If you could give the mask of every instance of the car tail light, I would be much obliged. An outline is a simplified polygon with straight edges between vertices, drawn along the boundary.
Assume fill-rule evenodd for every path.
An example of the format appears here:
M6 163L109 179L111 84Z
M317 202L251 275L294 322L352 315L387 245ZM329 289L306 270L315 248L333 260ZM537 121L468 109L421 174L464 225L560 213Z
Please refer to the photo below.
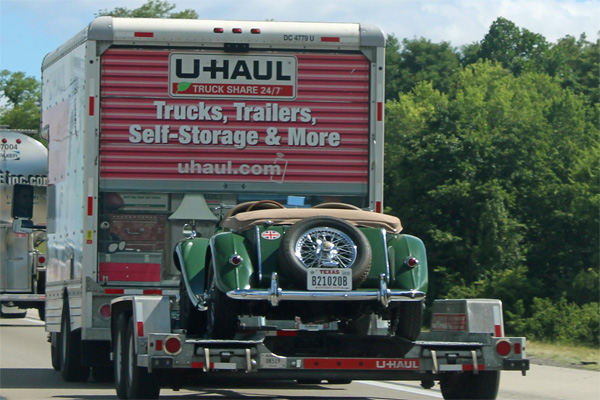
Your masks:
M181 351L181 341L176 337L170 337L165 340L164 348L165 352L172 355L177 354Z
M417 258L413 257L407 257L405 260L405 264L410 268L414 268L418 266L419 262L419 261Z
M500 356L504 357L508 356L511 352L512 350L512 346L509 340L501 340L496 343L496 351Z
M243 260L243 259L240 255L236 254L235 254L230 257L229 261L232 265L237 266L241 264Z

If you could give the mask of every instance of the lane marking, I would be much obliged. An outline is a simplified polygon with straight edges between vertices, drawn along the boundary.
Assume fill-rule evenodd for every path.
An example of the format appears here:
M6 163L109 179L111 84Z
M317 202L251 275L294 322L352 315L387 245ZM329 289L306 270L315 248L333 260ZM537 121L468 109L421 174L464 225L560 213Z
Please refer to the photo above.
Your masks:
M388 389L396 390L425 396L437 398L444 398L439 390L440 389L420 389L405 385L397 383L388 382L370 381L354 381L357 383L369 385L376 386Z

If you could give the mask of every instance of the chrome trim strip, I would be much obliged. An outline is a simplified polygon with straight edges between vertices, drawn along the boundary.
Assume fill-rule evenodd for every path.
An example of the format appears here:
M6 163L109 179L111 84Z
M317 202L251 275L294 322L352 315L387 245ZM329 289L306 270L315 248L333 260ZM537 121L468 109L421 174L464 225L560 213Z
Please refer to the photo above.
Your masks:
M383 238L384 252L385 261L386 265L386 280L388 284L390 283L391 279L391 275L389 258L387 242L387 234L385 229L381 229Z
M261 243L261 239L259 226L255 226L255 235L257 251L258 276L258 282L262 281L262 264Z

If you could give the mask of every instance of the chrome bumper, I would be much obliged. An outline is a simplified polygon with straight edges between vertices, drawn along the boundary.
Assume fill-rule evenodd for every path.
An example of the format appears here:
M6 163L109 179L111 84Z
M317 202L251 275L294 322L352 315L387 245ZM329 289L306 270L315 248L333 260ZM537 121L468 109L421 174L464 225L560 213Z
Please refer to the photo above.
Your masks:
M278 306L279 302L284 300L309 301L363 301L376 300L386 307L392 302L407 301L419 301L425 297L425 292L413 290L405 291L388 289L384 273L380 278L380 285L379 290L373 290L345 292L307 291L285 290L279 287L277 273L273 273L270 288L266 290L261 290L243 289L233 290L226 293L228 297L238 300L268 300L272 306Z

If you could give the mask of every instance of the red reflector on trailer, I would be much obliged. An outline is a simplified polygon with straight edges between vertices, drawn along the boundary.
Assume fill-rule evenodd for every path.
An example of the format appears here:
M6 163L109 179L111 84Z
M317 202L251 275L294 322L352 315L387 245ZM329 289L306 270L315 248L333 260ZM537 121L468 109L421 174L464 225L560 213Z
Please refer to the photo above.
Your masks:
M502 326L500 325L495 325L495 335L496 337L500 337L503 336L502 331Z
M252 28L251 31L252 34L260 34L261 32L259 28Z
M156 340L155 347L156 350L158 351L162 351L163 347L163 343L162 340Z
M509 355L511 351L511 344L509 341L503 340L496 343L496 350L499 355L503 357L505 357Z
M104 319L109 319L111 315L111 309L109 304L105 304L100 307L99 311L98 311L100 316Z
M321 37L321 42L340 42L340 37Z
M21 144L22 140L21 142L21 139L17 139L16 142L17 144Z
M375 211L378 213L381 213L382 211L382 202L380 201L376 201L375 207Z
M181 343L177 338L171 337L166 340L165 345L165 351L170 354L174 354L178 352L181 348Z
M124 289L105 289L105 294L124 294Z
M217 27L213 29L213 32L216 33L224 33L224 29L222 28Z
M144 37L149 38L154 37L154 33L152 32L134 32L134 37Z
M377 121L382 121L383 119L383 104L382 102L378 102L377 105Z
M240 28L233 28L232 31L232 33L236 34L240 34L242 33L242 29Z
M143 294L148 295L160 295L162 294L162 290L158 289L144 289L143 292Z
M88 216L92 216L93 214L93 197L89 196L88 199L88 207L87 214Z
M521 343L515 343L514 346L514 353L517 354L521 354L522 352Z
M38 259L38 264L45 264L46 262L46 258L43 256L39 256Z
M298 336L297 335L297 331L293 330L281 330L277 331L277 336L292 337Z

